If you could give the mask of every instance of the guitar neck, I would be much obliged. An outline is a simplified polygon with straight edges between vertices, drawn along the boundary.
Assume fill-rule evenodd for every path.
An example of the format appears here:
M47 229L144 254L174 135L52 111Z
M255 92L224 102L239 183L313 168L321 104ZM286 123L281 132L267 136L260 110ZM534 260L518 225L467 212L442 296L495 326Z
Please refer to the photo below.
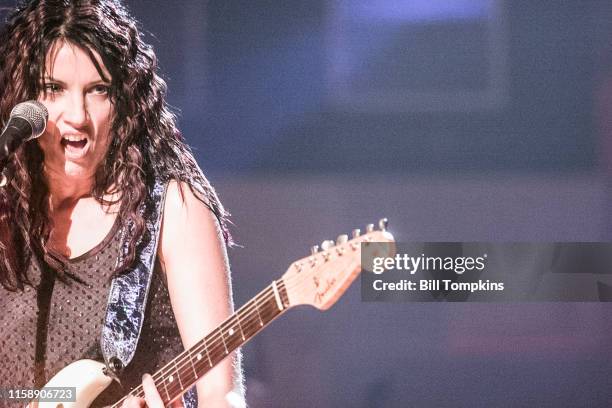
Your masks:
M233 351L244 344L291 306L303 304L311 305L321 310L325 310L332 306L347 289L360 271L362 258L361 249L363 243L367 259L379 257L388 258L395 254L394 237L386 231L387 220L382 218L379 222L380 231L375 231L372 223L367 226L365 235L360 235L359 230L353 230L353 239L349 241L346 235L339 236L335 246L333 241L324 241L321 253L314 247L311 255L293 262L282 278L273 282L226 320L216 329L189 349L182 353L153 375L153 379L165 406L169 404L191 388L194 383ZM145 394L140 384L129 394L142 398ZM125 397L112 406L118 408L127 397ZM386 243L391 245L376 245L375 243Z
M247 342L289 307L289 302L284 280L272 281L272 283L237 311L212 332L189 349L180 354L152 376L161 397L165 405L169 404L185 392L200 378L232 352ZM142 398L145 396L141 384L129 394ZM126 396L111 407L120 407L127 396Z

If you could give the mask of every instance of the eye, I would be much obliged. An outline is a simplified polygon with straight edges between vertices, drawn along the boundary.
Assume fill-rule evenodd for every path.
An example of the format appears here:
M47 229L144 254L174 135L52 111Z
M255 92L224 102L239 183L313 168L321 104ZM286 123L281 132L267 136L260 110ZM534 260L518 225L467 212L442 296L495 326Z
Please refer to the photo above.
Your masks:
M61 92L62 89L60 85L56 83L46 83L45 86L45 92L48 93L55 94Z
M98 84L91 88L90 92L97 95L108 95L110 91L109 86L101 84Z

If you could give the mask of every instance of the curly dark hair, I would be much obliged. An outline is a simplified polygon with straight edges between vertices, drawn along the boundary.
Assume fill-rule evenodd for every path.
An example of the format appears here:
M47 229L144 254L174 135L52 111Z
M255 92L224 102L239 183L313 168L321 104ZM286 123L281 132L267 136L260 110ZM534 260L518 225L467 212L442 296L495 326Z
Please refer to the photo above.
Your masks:
M21 4L9 15L0 35L0 124L6 124L12 107L23 101L38 98L45 89L45 64L47 55L58 41L65 41L86 51L102 77L111 83L110 97L114 107L111 129L112 139L106 157L97 168L91 195L103 205L120 203L118 216L125 227L130 219L133 226L128 237L128 254L114 273L124 272L133 261L139 244L145 239L143 208L148 189L156 178L166 181L173 180L186 183L192 191L217 217L226 243L230 241L227 225L227 214L212 187L201 171L188 147L177 130L175 118L165 101L166 85L157 73L157 61L151 46L144 42L135 20L118 0L33 0ZM62 273L64 263L49 253L46 245L53 227L50 216L49 191L43 170L43 152L37 143L25 143L12 157L6 168L12 176L8 184L0 190L0 276L0 283L9 290L18 290L31 283L26 273L31 261L41 262ZM111 78L105 78L93 51L99 55ZM114 203L105 200L111 193L119 198Z

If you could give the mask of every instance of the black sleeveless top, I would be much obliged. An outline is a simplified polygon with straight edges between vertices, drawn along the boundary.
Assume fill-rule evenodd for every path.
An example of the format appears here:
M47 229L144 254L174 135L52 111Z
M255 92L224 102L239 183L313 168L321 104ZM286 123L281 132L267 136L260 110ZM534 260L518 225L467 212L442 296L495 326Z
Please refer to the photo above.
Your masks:
M76 360L85 359L103 360L100 348L101 330L105 315L111 276L115 267L120 248L120 223L118 219L106 238L94 248L82 255L67 261L68 268L65 272L65 281L56 278L53 272L42 273L39 267L34 263L29 266L28 275L35 284L35 288L27 286L23 292L9 292L0 285L0 388L42 387L50 378L67 365ZM141 383L143 373L154 373L183 350L178 330L172 310L163 272L157 262L153 274L144 323L135 356L121 376L122 387L115 382L93 402L92 408L109 405L117 401L133 388ZM8 406L7 400L0 400L0 406Z

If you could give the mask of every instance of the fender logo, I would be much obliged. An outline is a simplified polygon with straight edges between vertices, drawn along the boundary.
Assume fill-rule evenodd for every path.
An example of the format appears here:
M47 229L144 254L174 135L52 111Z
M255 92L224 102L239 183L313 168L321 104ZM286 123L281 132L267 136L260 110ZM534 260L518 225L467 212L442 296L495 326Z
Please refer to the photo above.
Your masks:
M325 280L325 284L322 286L320 280L316 277L313 278L315 285L318 289L314 297L315 303L322 303L324 297L332 288L336 282L336 278L328 279Z

